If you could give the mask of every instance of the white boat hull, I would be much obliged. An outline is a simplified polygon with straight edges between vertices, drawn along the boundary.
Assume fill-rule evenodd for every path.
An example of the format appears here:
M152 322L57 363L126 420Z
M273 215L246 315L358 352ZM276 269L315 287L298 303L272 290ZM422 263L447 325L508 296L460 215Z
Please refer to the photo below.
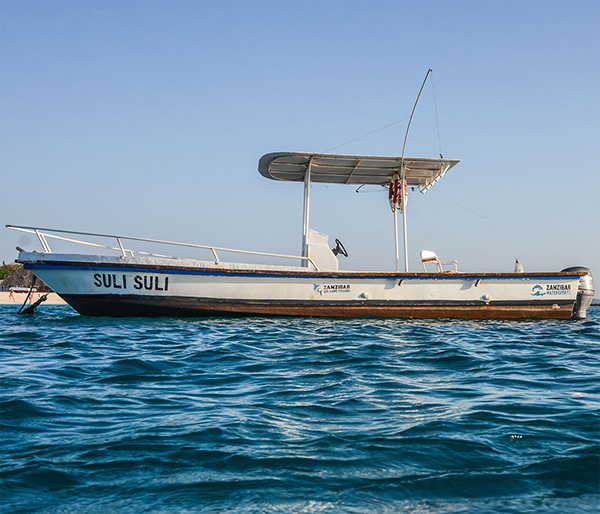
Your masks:
M225 264L219 265L210 262L136 257L117 257L30 253L20 253L19 261L79 312L86 315L133 316L318 316L349 317L364 316L418 318L470 318L474 319L515 318L572 318L577 302L579 281L587 272L530 273L452 273L318 272L302 268Z

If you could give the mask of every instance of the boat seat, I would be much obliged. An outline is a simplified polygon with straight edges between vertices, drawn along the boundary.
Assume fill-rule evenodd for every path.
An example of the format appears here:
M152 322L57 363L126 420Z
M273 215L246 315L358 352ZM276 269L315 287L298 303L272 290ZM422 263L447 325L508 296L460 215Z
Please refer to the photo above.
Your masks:
M421 260L423 267L424 271L427 272L426 263L434 263L436 266L438 272L444 272L443 266L454 266L454 270L446 270L449 271L458 271L457 266L457 261L440 261L438 256L433 251L427 250L422 250L420 253Z

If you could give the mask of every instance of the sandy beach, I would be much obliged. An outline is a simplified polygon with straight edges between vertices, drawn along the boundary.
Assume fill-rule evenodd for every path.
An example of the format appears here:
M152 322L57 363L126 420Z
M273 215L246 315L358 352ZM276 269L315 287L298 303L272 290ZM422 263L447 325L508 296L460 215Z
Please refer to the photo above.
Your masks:
M10 292L0 292L0 304L13 304L21 306L27 297L27 293L14 293L14 300L10 298ZM40 305L66 305L66 302L55 293L49 293L47 299ZM33 297L32 303L38 300L45 293L35 293L31 296Z

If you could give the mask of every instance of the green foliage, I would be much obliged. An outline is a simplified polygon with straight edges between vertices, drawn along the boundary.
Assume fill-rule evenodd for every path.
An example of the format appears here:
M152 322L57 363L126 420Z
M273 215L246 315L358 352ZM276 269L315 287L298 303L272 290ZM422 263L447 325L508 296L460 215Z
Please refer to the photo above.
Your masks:
M18 264L7 264L4 262L2 262L2 266L0 266L0 280L3 280L9 276L14 272L22 266Z

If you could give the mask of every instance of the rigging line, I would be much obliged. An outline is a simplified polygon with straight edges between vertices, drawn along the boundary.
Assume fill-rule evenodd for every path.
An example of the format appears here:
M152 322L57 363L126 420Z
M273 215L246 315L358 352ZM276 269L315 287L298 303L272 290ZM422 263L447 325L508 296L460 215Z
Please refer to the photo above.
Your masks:
M440 158L444 159L443 158L441 143L441 141L439 123L437 105L435 91L433 75L431 81L432 85L432 90L433 94L434 108L436 120L437 132L438 138L439 152Z
M487 217L481 215L475 211L456 202L440 191L439 188L431 188L431 190L435 191L440 194L449 201L457 206L474 214L480 218L485 219L487 219Z
M405 117L405 118L398 120L367 133L357 137L351 140L331 148L324 151L325 154L333 150L341 147L375 133L390 127L406 120L409 119L409 116Z
M365 190L367 191L362 191L362 193L379 193L382 191L378 190ZM368 184L363 184L359 186L358 186L356 190L355 191L356 193L360 193L362 188ZM387 186L383 185L381 185L379 186L385 190L387 190Z

